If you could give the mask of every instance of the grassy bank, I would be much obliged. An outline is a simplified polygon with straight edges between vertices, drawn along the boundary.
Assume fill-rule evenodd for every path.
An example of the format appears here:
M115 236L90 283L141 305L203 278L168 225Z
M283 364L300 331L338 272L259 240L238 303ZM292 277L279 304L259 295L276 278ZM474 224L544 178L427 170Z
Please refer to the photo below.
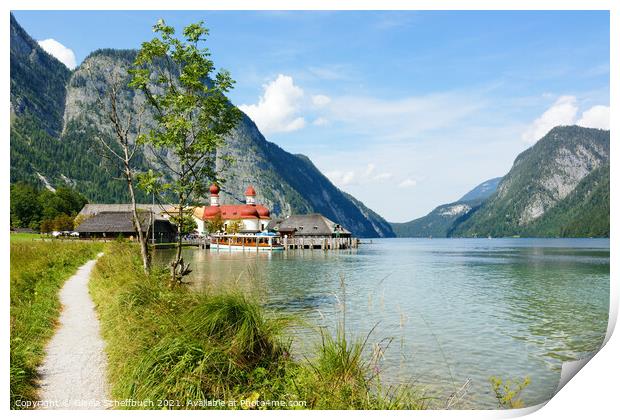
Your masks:
M11 408L21 408L16 406L16 400L31 400L36 399L37 366L43 361L45 344L52 335L61 309L58 294L64 282L83 264L102 250L102 244L53 241L45 242L32 240L24 234L11 235L10 260L10 380Z
M41 235L37 233L13 233L13 231L10 235L10 242L12 243L37 241L41 239Z
M250 297L236 290L206 294L192 293L181 287L171 290L166 287L165 270L155 270L149 278L142 273L137 249L127 244L114 243L96 266L90 285L91 293L98 307L109 361L108 375L113 399L143 404L135 408L268 408L371 409L388 408L415 409L426 408L425 400L412 387L383 387L376 373L375 359L367 357L363 341L347 340L343 334L325 334L313 360L298 360L291 352L291 342L282 331L290 320L267 311ZM225 405L201 406L199 401L220 401Z

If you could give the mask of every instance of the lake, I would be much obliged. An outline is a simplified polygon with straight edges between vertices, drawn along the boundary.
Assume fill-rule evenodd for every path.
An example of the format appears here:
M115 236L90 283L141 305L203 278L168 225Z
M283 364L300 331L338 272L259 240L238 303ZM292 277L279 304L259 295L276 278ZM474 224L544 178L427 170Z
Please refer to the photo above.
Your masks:
M341 251L310 250L267 253L184 249L185 260L192 263L191 287L198 291L218 290L234 285L255 294L269 308L291 314L308 323L334 329L344 319L346 331L353 336L364 337L372 332L368 343L388 346L381 364L382 376L388 383L415 382L442 401L469 380L468 390L460 408L496 408L496 402L488 379L493 375L509 379L531 378L531 384L522 395L528 406L548 399L557 387L562 362L576 359L599 348L606 333L609 303L609 239L525 239L380 239L366 240L358 249ZM291 332L296 336L294 346L298 353L309 353L320 336L313 328L300 326ZM157 250L156 261L169 260L175 250Z

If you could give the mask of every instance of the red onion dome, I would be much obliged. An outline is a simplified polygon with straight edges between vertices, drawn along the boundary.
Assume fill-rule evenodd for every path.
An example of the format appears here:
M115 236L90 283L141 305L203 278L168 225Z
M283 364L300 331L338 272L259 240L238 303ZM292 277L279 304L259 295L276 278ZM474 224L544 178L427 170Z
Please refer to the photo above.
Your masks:
M255 207L250 205L243 205L240 211L240 216L243 217L259 217L258 213Z
M265 207L261 206L257 206L257 211L260 217L270 217L270 211Z
M221 212L219 207L217 206L208 206L204 208L203 219L205 219L217 216Z
M220 190L217 184L213 183L210 187L209 190L212 196L213 195L218 195Z
M256 196L256 192L253 186L249 185L246 190L245 193L246 196Z

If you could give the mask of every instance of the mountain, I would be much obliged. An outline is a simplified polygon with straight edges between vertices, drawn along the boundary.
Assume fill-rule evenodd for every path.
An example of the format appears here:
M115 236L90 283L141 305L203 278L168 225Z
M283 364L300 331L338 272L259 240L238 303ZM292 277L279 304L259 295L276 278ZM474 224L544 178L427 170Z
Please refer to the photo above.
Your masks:
M502 177L498 177L486 181L480 184L460 198L457 202L483 201L490 197L497 189L498 186L502 179Z
M10 18L10 81L11 153L10 161L11 167L11 182L25 180L32 183L45 182L39 175L50 171L56 164L53 159L46 151L51 148L62 151L63 145L59 143L59 134L61 130L66 90L65 88L70 76L70 70L56 59L44 51L39 46L18 24L11 13Z
M64 111L65 87L71 72L66 66L40 48L37 42L32 39L19 25L11 13L10 18L10 99L12 117L18 116L23 117L29 116L36 118L41 130L50 135L57 135L61 128L62 116Z
M610 168L608 164L594 170L581 181L577 186L567 197L545 213L527 228L526 234L540 236L583 237L609 237L610 233L609 219L610 215Z
M609 131L572 126L561 126L553 129L533 146L517 156L510 171L501 181L495 193L465 220L460 223L449 233L453 236L609 236Z
M11 182L24 181L52 188L61 185L70 185L86 196L90 202L108 202L117 203L127 201L126 188L123 182L114 179L119 174L102 156L97 144L96 135L107 135L102 120L101 110L96 101L98 90L106 74L117 73L127 82L127 70L135 58L136 50L99 50L89 55L73 73L42 50L19 25L11 14ZM332 184L306 156L290 154L273 143L267 141L252 121L246 115L217 152L216 164L225 179L221 195L223 203L234 203L242 199L246 184L253 184L257 192L257 200L272 209L272 215L282 217L292 214L318 212L344 226L358 237L390 237L394 235L390 225L380 216ZM127 88L120 93L119 114L137 113L142 95ZM165 167L153 154L146 150L136 155L136 165L141 171L151 167ZM153 121L147 111L143 117L143 126L148 127ZM149 198L140 193L139 199L146 202ZM165 163L175 165L172 158ZM225 158L232 157L232 163Z
M398 237L447 237L455 225L469 215L473 211L477 210L484 201L493 194L502 178L499 177L491 179L480 184L467 193L457 201L439 206L425 216L408 222L400 223L391 223L392 229Z

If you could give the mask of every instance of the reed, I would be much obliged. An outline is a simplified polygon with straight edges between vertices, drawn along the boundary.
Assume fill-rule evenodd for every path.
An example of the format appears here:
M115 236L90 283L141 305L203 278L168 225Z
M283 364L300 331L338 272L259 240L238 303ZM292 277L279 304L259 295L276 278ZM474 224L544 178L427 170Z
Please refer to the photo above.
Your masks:
M302 405L277 407L283 408L361 409L386 408L426 408L426 399L412 387L394 387L381 384L376 366L380 357L369 354L368 337L362 340L347 337L340 326L334 335L323 329L314 357L306 359L291 354L291 338L286 335L286 328L295 320L269 311L251 295L240 290L210 291L206 293L192 292L180 287L171 289L166 286L167 271L155 268L149 277L140 270L138 250L129 244L115 243L107 254L99 260L90 283L91 293L97 305L109 360L108 373L113 398L119 400L131 399L139 401L172 401L171 409L212 408L193 405L189 401L212 400L236 401L235 405L215 408L248 408L247 401L258 404L262 401L304 401ZM140 408L164 408L156 404Z

